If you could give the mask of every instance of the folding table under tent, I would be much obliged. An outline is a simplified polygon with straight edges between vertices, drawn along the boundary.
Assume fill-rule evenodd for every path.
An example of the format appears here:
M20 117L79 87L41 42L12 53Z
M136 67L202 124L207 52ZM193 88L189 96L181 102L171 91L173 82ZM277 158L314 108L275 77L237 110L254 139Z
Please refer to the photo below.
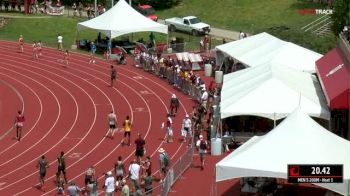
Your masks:
M340 137L325 129L307 115L301 109L297 109L284 120L275 128L263 136L255 136L234 151L216 164L216 182L237 178L246 177L265 177L287 179L287 164L343 164L343 183L316 183L314 184L343 195L350 195L350 142Z
M80 31L86 29L90 29L95 30L104 34L110 38L114 38L123 35L131 33L140 32L157 32L161 33L168 34L168 26L155 22L139 13L123 0L119 0L118 3L109 10L103 14L97 17L87 21L82 22L77 24L77 30Z

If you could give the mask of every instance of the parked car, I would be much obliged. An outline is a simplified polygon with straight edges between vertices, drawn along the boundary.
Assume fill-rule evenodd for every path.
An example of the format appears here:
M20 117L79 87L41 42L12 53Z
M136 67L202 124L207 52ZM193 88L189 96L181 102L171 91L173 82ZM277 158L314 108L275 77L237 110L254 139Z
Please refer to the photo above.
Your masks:
M175 31L177 30L186 32L190 33L195 36L199 35L200 34L205 34L210 32L210 25L207 24L200 21L200 19L194 16L186 16L188 17L180 18L176 17L167 19L165 19L165 24L168 25L170 31Z
M155 13L155 9L152 6L148 5L138 5L134 7L136 10L148 18L154 21L157 21L158 19L158 18Z

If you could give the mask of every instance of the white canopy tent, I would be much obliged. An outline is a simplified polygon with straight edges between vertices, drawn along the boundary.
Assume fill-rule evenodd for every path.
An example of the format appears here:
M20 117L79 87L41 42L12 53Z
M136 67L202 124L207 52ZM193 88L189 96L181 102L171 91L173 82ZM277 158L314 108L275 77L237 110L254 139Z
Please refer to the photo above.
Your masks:
M293 111L297 107L301 107L305 112L311 116L328 120L330 116L326 101L319 83L316 77L311 74L297 71L285 66L271 65L266 64L259 66L250 68L224 75L224 80L221 95L221 101L220 106L222 119L233 116L244 115L253 115L268 118L273 120L277 120L285 117Z
M255 136L248 141L222 160L216 164L216 182L222 181L235 178L246 177L267 177L287 179L287 164L343 164L343 172L344 178L343 183L328 183L330 184L321 183L317 185L344 195L349 195L350 163L350 142L330 132L322 127L303 112L298 109L290 115L279 125L264 136Z
M168 32L168 26L153 21L144 16L135 10L123 0L119 0L117 4L109 10L103 14L97 17L87 21L83 22L77 24L78 31L85 29L92 29L102 33L111 38L114 38L126 34L138 32L145 32L149 31L152 32L157 32L167 34Z
M315 61L322 57L322 55L292 43L281 40L267 33L264 32L244 39L217 46L216 47L217 66L223 63L225 57L231 57L242 63L248 67L253 67L258 66L264 64L276 64L288 66L292 68L297 70L306 72L315 73Z

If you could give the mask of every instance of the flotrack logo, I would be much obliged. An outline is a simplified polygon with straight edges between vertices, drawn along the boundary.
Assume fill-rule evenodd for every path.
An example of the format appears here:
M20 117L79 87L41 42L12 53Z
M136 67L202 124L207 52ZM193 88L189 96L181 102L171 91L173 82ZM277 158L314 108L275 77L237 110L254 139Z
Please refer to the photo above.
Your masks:
M328 15L333 14L333 10L331 9L300 9L302 10L298 10L298 13L302 15L310 14L311 15Z

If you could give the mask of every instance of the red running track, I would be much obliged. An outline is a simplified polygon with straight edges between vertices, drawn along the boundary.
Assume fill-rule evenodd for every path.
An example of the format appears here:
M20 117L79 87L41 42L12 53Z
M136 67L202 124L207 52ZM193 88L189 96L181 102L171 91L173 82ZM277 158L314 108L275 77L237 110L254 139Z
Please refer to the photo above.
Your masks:
M112 110L116 111L119 128L126 115L130 115L133 122L132 141L134 141L137 132L142 133L146 140L147 155L151 155L155 172L158 166L158 150L161 146L171 155L173 162L188 148L179 142L168 144L161 143L165 133L160 128L161 123L165 121L170 98L172 93L177 94L182 105L179 114L174 120L175 139L180 137L179 132L182 119L191 109L194 102L184 95L171 88L165 81L136 68L129 63L127 65L117 66L117 83L114 88L108 87L110 80L110 64L98 58L95 64L88 64L88 56L72 53L70 59L69 66L64 67L60 60L64 55L58 51L47 47L43 49L43 56L36 60L32 59L32 46L26 45L23 54L18 52L17 43L13 42L0 41L0 105L1 121L0 130L0 195L54 195L56 188L54 182L54 175L57 169L57 157L60 151L64 151L66 156L68 180L76 182L79 186L83 186L85 169L94 164L98 175L111 170L117 157L121 155L127 164L134 158L135 145L121 147L122 133L116 133L114 139L104 137L107 131L106 115ZM37 162L44 153L50 164L46 177L46 193L36 188L39 180ZM18 109L23 109L26 120L22 135L22 139L19 143L14 139L15 131L11 130L16 113ZM100 178L100 184L104 178Z

